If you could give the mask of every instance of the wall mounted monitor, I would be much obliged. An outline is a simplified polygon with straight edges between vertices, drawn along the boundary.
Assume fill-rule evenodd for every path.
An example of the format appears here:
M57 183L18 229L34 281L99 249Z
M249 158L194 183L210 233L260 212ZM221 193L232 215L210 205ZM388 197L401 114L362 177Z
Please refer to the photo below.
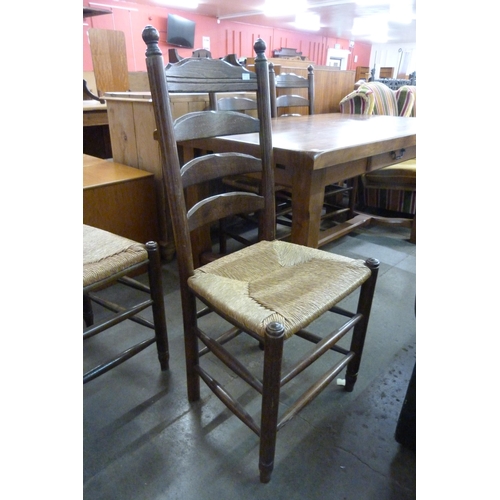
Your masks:
M167 44L173 45L179 47L190 48L194 48L195 22L184 18L177 15L169 14L167 20Z

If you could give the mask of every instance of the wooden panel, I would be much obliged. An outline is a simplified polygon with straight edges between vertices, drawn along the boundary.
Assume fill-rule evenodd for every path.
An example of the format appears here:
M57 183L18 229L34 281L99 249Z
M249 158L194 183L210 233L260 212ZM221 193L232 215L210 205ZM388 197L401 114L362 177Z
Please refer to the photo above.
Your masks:
M110 126L110 136L113 153L113 159L118 162L137 168L138 164L137 143L135 137L134 111L132 102L124 102L117 106L114 101L107 101L108 115L108 119Z
M108 91L129 91L129 84L125 37L124 33L121 31L97 29L88 29L94 71L97 88L99 96Z
M129 87L130 91L137 91L141 92L150 90L148 77L147 72L143 71L137 71L128 73L129 83Z
M350 93L353 88L355 80L355 71L335 71L330 68L322 66L317 68L314 73L315 79L315 114L328 113L335 113L340 112L339 104L343 97Z
M159 235L157 219L157 211L153 176L149 173L112 162L97 159L84 155L83 184L83 223L106 230L142 243L152 240L157 241Z

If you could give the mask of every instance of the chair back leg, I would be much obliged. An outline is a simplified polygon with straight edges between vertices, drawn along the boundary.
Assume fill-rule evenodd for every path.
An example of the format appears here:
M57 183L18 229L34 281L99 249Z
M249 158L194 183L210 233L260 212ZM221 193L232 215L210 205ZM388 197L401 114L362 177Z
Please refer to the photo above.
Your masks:
M161 274L161 262L159 248L157 242L149 242L145 244L149 260L148 272L152 302L152 310L155 327L156 342L158 357L162 371L169 369L169 352L167 330L164 302Z

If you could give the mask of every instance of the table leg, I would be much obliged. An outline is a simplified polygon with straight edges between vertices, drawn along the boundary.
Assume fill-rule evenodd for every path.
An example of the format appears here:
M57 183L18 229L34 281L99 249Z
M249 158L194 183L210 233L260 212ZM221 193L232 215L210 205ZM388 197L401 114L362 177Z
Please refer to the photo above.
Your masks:
M321 215L324 199L324 190L325 186L324 171L320 170L311 173L302 168L297 168L292 171L292 225L291 242L315 248L318 247L320 229Z

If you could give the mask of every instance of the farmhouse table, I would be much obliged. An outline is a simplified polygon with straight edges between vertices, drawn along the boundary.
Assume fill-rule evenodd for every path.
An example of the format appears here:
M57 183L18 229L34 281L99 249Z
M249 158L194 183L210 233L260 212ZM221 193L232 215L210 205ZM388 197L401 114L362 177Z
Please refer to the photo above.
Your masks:
M332 228L321 230L320 222L326 186L352 178L371 171L416 157L416 118L397 117L377 115L368 116L333 113L272 119L272 136L276 176L275 181L290 187L292 195L292 219L291 242L317 248L343 236L357 227L370 224L374 216L354 213L351 219ZM216 152L237 151L244 153L258 155L258 133L197 140L183 143L184 147L208 150Z

